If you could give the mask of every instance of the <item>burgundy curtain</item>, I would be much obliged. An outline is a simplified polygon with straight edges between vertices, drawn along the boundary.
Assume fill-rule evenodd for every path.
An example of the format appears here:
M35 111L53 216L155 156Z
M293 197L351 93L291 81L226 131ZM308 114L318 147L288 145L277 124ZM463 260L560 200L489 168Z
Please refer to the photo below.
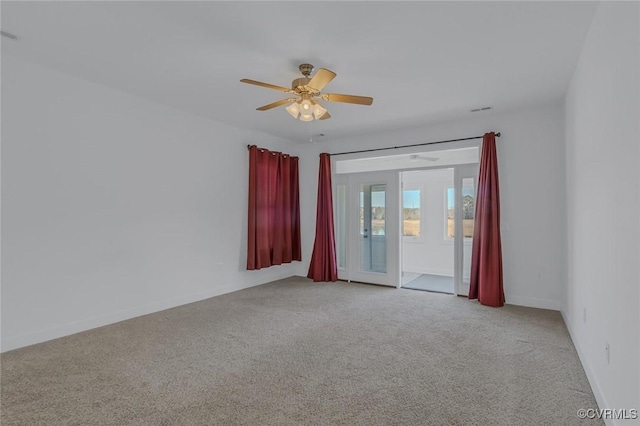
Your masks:
M299 191L298 180L298 158L252 146L249 149L248 247L247 254L247 269L252 270L264 268L301 259Z
M505 301L503 286L503 278L501 244L500 227L500 208L498 170L495 134L491 132L484 135L479 173L475 215L475 222L472 253L469 299L478 299L481 304L496 307L503 306Z
M314 282L325 281L337 281L337 266L335 242L332 197L331 166L330 155L323 152L320 156L320 164L318 182L316 229L314 246L308 273L307 277L313 279Z

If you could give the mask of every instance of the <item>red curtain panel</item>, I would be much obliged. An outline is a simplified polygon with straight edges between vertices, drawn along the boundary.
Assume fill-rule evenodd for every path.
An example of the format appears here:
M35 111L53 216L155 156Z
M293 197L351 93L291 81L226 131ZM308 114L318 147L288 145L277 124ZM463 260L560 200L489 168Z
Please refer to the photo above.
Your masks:
M495 134L491 132L484 135L479 173L475 215L475 222L472 253L469 299L477 299L481 304L496 307L503 306L505 301L503 286L503 277L500 226L500 208L498 170Z
M254 146L250 146L249 151L248 241L247 252L247 269L252 270L264 268L301 259L300 240L300 232L298 170L298 158Z
M314 282L329 281L337 281L337 264L334 231L334 225L332 199L331 164L330 155L323 152L320 156L320 162L318 184L317 209L315 241L308 273L307 277L313 279Z

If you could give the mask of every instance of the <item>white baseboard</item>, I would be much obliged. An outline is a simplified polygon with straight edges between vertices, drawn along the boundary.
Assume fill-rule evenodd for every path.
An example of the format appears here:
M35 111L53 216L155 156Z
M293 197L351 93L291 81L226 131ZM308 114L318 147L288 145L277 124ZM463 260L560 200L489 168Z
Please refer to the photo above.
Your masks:
M508 304L543 309L547 309L551 310L560 311L561 309L561 303L556 300L534 298L517 296L509 296L507 293L506 298L506 303Z
M141 306L104 315L56 326L33 332L6 338L2 338L0 352L5 352L88 330L172 308L228 293L263 284L263 281L240 286L236 284L221 286L209 291L192 294L168 300L159 301ZM286 278L273 278L273 280Z
M612 407L612 405L608 404L599 384L599 383L592 371L579 341L575 337L575 333L573 332L571 323L568 319L564 309L560 310L564 322L574 346L578 354L579 359L584 370L599 408L605 408ZM604 419L606 426L615 426L619 423L612 419Z

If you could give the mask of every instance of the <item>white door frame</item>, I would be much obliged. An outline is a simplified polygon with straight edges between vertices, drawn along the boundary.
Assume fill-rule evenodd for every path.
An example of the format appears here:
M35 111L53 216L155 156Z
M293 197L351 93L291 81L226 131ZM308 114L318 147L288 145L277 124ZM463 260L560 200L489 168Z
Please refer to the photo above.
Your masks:
M467 178L474 178L474 188L475 198L477 198L477 186L479 163L454 166L454 186L455 198L454 259L454 295L461 295L461 290L463 286L464 247L465 241L463 233L463 180Z
M462 218L462 179L473 176L477 188L477 171L480 163L466 164L448 164L441 167L409 168L381 171L357 173L336 173L336 157L332 157L333 194L337 194L337 185L344 185L347 193L345 200L349 200L350 181L357 176L379 177L388 173L393 174L393 186L388 182L387 189L395 188L394 200L387 200L387 227L393 226L392 231L395 235L387 239L388 246L387 251L387 273L390 277L387 284L401 288L402 243L401 222L402 214L400 172L411 170L446 168L453 168L458 177L454 177L454 182L460 186L456 188L456 213L456 218ZM463 250L462 219L456 222L456 226L461 228L455 232L462 237L454 239L454 273L455 281L454 287L455 294L459 294L463 263ZM340 259L338 263L338 273L339 279L350 281L357 281L350 273L351 257L353 257L354 250L352 238L346 238L346 242L343 248L345 259L345 267L340 268ZM474 147L478 147L478 155L481 147L481 143L464 141L448 144L447 150ZM374 157L379 153L352 153L345 158L349 160L353 160ZM338 228L337 221L339 217L338 208L334 195L334 212L336 232L336 242L338 246ZM415 152L416 148L408 147L395 150L395 155ZM349 235L354 225L347 220L342 231ZM432 149L426 148L423 152L436 151L436 147ZM395 218L395 220L388 216L390 212ZM470 170L474 170L473 175L468 175ZM391 208L394 202L398 209ZM353 207L345 206L349 209Z

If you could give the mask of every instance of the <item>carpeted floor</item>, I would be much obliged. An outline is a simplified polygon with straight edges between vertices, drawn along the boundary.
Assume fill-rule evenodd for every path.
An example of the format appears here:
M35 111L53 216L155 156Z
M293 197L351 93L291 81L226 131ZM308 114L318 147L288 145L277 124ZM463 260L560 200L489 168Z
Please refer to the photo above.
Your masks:
M597 406L559 312L511 306L495 309L455 296L359 284L337 283L314 283L304 278L290 278L2 354L1 425L490 425L570 425L603 423L577 419L577 409Z
M427 274L423 274L407 273L412 275L409 275L406 280L406 283L404 277L403 278L402 288L452 294L454 293L454 280L452 276L446 276Z

